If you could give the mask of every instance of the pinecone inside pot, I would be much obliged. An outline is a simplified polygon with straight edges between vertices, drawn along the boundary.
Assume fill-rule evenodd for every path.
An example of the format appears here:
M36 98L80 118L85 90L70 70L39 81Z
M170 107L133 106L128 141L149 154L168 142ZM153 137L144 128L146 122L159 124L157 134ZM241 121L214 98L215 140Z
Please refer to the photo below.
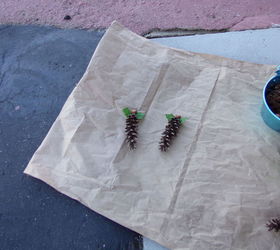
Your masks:
M137 138L138 138L137 134L138 124L138 120L136 116L137 112L138 111L133 110L131 114L127 117L126 122L126 130L125 128L126 136L126 140L129 146L130 150L135 150L136 148Z
M180 120L181 116L176 116L169 120L167 126L166 124L165 130L162 134L162 136L159 145L159 149L164 152L166 152L168 149L170 145L173 138L177 136L179 129L181 126L181 122Z
M275 218L273 219L272 219L269 221L268 222L266 225L268 229L268 231L270 231L274 230L276 232L280 231L280 219L276 218Z

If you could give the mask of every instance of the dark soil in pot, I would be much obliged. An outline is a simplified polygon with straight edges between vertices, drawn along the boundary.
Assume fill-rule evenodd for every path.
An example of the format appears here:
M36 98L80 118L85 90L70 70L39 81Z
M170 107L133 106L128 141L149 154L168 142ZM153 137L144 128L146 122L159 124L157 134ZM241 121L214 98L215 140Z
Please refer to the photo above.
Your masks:
M273 86L268 89L267 88L266 100L268 105L274 114L275 113L279 118L280 116L280 83L277 83L277 84Z

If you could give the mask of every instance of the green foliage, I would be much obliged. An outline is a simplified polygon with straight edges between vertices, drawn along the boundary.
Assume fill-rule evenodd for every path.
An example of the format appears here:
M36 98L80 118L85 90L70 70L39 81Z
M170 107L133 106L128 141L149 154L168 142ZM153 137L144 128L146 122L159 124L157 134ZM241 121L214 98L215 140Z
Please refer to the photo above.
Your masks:
M122 110L125 116L127 117L132 113L130 109L126 107L127 108L125 108Z
M185 122L185 121L189 119L186 117L183 118L180 118L180 122L181 124Z
M136 114L136 118L139 120L143 119L145 115L144 113L138 112Z
M166 114L166 117L169 122L172 118L176 117L172 114Z

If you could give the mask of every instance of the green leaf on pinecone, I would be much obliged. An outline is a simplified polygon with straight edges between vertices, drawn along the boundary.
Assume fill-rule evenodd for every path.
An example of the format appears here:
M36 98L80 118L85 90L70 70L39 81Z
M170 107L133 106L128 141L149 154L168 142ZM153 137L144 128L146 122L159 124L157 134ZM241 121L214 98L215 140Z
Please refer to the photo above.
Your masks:
M166 114L166 117L169 122L172 118L176 117L172 114Z
M189 119L190 118L185 117L184 118L180 118L180 122L181 124L185 122L185 121Z
M132 114L131 110L129 108L125 108L122 110L125 116L127 117L131 114Z
M136 118L139 120L143 119L145 115L144 113L138 112L136 114Z

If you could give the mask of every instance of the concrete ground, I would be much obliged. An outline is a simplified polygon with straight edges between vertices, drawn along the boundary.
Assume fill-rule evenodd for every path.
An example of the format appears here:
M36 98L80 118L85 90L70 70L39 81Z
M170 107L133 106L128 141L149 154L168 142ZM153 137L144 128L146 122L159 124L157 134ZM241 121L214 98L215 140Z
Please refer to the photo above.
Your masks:
M33 153L39 145L56 117L69 94L82 75L98 42L103 35L103 31L63 30L50 27L24 26L14 26L2 25L0 29L0 111L1 115L0 128L1 139L0 144L0 189L5 191L0 193L0 235L1 249L18 249L22 250L53 249L142 249L142 241L139 235L126 229L86 208L77 202L59 193L40 181L23 175L22 172ZM171 47L200 52L215 54L258 63L279 64L277 52L280 29L271 29L179 37L154 39L154 41ZM144 237L144 250L163 250L164 248Z
M89 32L81 30L62 30L50 27L27 26L0 26L0 137L0 250L48 250L57 249L64 250L85 249L133 249L137 250L142 248L142 240L139 235L95 213L79 203L61 194L39 180L24 175L23 171L34 152L40 144L57 116L66 99L83 74L103 32Z
M280 28L270 28L272 29L255 30L251 30L236 32L230 32L215 34L200 35L176 37L154 39L152 40L163 45L180 49L203 53L218 55L238 60L242 60L262 64L280 64L280 60L277 51L279 50Z
M139 0L135 1L127 0L95 0L87 1L81 0L77 1L71 0L0 0L0 23L23 24L53 25L63 28L86 28L95 29L108 27L113 20L116 20L139 34L143 34L160 29L161 30L174 30L178 29L189 30L239 30L274 27L280 25L280 15L279 11L280 5L280 0L237 0L233 1L217 0L202 0L198 1L188 0L163 0L151 1Z

